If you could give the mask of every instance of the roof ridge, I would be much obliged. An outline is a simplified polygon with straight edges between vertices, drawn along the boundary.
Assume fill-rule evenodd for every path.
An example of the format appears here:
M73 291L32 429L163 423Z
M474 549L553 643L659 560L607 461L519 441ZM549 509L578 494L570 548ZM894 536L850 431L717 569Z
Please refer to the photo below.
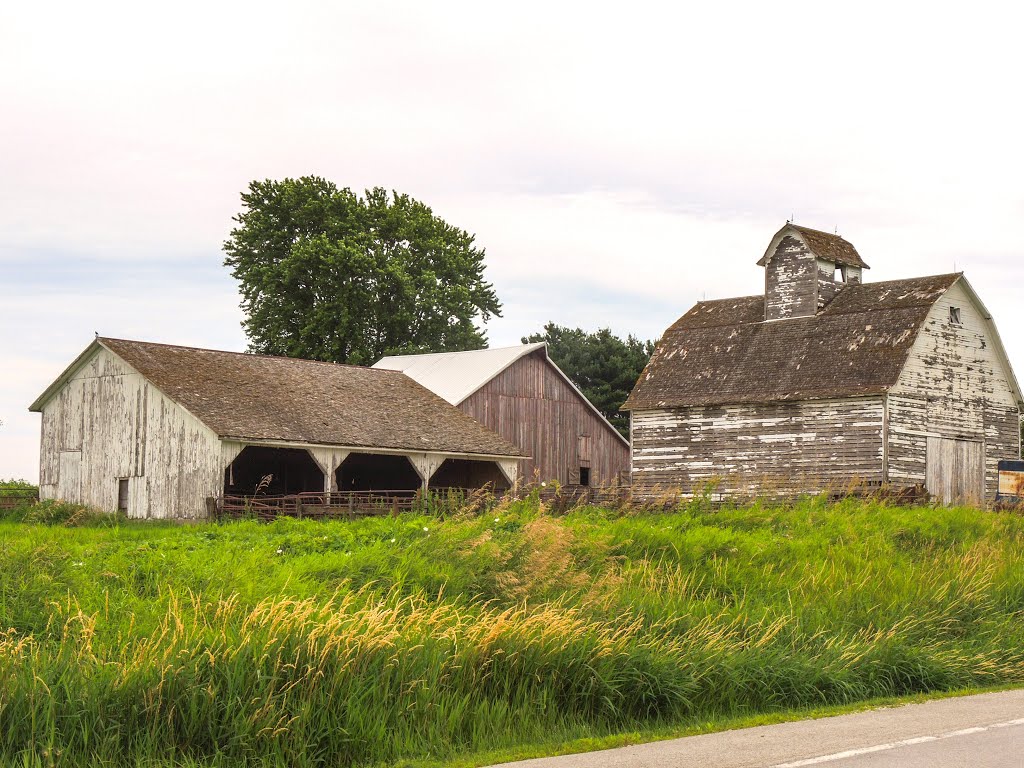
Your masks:
M316 360L298 357L291 357L284 355L273 355L262 353L243 352L228 350L222 350L188 345L172 344L102 336L97 336L96 340L102 343L108 341L159 347L220 354L243 356L249 358L267 359L325 365L334 367L353 368L364 370L387 371L391 373L402 373L391 369L377 369L370 366L363 366L355 364Z
M510 345L499 347L489 347L473 350L459 350L436 352L412 353L386 355L380 359L410 358L417 357L419 358L446 355L453 355L472 354L486 352L495 352L507 350L520 349L524 347L537 347L545 345L548 342L531 342L524 344Z
M832 233L803 225L799 225L794 222L790 221L788 225L802 231L810 232L840 239L846 242L850 242L836 232Z

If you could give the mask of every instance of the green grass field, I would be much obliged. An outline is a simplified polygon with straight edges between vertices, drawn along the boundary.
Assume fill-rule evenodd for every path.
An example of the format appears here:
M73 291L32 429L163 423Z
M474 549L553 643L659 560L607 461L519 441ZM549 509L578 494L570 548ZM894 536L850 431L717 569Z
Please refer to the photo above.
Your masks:
M332 523L291 520L186 526L119 523L76 516L77 528L61 525L67 511L42 505L27 521L0 521L0 758L16 765L146 765L363 766L473 762L473 756L556 750L559 742L614 743L615 734L671 732L798 709L848 705L869 699L1024 682L1024 519L1007 514L810 500L792 506L710 510L698 502L673 513L627 515L591 508L552 518L530 500L444 520L414 515Z

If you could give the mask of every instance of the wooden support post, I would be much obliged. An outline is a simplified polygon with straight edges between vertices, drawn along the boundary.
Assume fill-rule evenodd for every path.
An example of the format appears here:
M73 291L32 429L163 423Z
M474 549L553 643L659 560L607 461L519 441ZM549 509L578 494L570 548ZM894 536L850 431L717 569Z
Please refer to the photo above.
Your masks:
M307 451L324 474L324 493L329 494L337 490L336 473L338 469L348 456L350 452L326 447L324 448L311 448Z
M421 488L424 493L429 490L430 479L445 460L445 456L437 454L425 454L412 454L407 457L409 461L421 479Z
M496 462L499 469L509 483L511 487L515 487L518 478L519 468L521 460L515 459L503 459Z

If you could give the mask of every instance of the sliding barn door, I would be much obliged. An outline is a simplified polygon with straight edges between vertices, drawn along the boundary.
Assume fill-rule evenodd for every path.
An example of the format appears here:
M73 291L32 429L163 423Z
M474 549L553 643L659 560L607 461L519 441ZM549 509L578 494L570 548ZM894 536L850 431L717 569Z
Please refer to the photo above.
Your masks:
M929 493L944 505L982 506L984 501L984 443L976 441L929 437L927 443L926 487Z

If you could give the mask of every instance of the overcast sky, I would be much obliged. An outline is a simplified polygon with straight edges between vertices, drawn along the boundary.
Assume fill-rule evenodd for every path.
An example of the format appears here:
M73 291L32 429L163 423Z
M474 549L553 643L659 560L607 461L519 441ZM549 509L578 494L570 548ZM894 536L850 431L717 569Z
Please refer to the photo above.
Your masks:
M844 235L872 267L868 281L964 270L996 318L1013 362L1024 368L1024 182L1020 25L1007 4L781 3L510 3L6 3L0 11L0 460L0 477L37 478L39 418L26 407L94 337L92 333L235 350L245 349L237 292L219 251L249 180L316 174L357 190L378 185L412 194L449 222L476 234L505 313L488 327L491 345L512 344L547 321L655 338L697 300L760 293L764 278L755 263L785 219Z

